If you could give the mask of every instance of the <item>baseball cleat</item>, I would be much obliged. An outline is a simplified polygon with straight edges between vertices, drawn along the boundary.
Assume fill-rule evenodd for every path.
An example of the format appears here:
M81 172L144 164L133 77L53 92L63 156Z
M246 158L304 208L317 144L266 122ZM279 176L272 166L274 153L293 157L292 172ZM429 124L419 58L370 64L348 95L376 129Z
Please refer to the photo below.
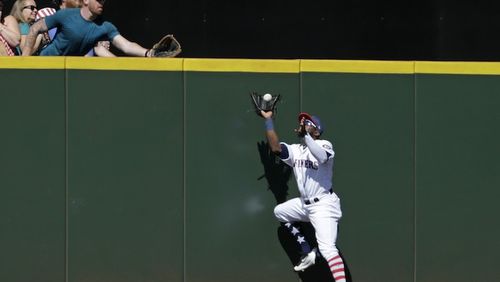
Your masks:
M301 261L298 265L294 267L294 269L296 272L303 271L309 267L315 264L316 256L316 248L314 249L301 259Z

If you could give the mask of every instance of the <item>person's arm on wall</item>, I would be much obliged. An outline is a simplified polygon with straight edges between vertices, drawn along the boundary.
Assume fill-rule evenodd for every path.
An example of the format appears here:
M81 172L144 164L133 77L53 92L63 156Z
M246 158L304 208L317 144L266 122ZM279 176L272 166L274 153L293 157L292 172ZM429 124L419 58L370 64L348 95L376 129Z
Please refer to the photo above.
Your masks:
M126 54L132 56L142 57L146 57L150 55L146 53L150 50L145 48L134 42L132 42L120 35L116 35L112 40L112 44L117 48L122 51Z
M96 56L103 57L116 57L109 49L110 45L109 47L110 42L108 41L99 41L93 49Z
M31 56L35 49L34 50L35 46L39 34L48 30L47 26L45 23L45 19L41 19L31 26L28 34L26 37L26 42L21 46L22 50L22 55L25 56Z
M20 43L20 32L18 24L14 17L10 16L8 16L4 19L4 23L0 23L0 34L11 47L15 47L19 45Z

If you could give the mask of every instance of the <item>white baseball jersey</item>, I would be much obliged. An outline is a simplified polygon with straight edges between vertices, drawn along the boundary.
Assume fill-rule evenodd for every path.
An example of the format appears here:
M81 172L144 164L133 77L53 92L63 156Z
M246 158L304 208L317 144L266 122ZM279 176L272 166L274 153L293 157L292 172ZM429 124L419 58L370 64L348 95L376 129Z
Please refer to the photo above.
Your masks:
M281 143L281 147L286 146L287 156L284 147L280 155L288 158L282 159L285 163L293 168L301 198L294 198L287 201L276 206L274 210L275 217L282 223L291 223L299 221L310 222L314 228L319 251L328 263L330 270L335 281L340 282L346 282L343 261L336 246L338 226L338 222L342 216L340 200L335 193L329 193L332 186L333 165L334 153L331 143L326 140L315 140L309 135L305 135L304 140L305 144L295 144L289 145L285 143ZM302 242L305 238L297 235L297 242L302 248ZM295 236L297 230L291 229L292 236Z
M292 144L290 145L282 142L280 143L287 147L289 155L287 159L282 159L286 164L293 168L299 192L302 198L307 199L311 199L315 197L319 197L326 194L330 194L330 189L332 189L332 184L334 151L330 142L326 140L314 140L320 147L328 153L328 158L326 162L320 163L314 156L305 144Z

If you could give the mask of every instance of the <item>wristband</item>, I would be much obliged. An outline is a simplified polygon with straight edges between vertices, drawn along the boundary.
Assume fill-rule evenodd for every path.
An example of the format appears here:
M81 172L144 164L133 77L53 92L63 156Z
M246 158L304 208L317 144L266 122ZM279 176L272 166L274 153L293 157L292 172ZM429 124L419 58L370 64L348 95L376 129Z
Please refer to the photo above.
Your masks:
M273 121L270 117L269 119L266 119L265 122L265 127L267 131L274 130L274 126Z
M144 57L148 57L148 52L151 50L148 50L150 49L146 50Z

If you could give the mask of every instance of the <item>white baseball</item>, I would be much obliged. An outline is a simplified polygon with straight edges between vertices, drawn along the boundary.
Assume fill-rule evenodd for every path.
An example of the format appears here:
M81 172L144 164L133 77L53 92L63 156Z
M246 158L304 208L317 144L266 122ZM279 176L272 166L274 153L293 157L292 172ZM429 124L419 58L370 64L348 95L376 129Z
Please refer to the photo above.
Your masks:
M271 101L272 97L272 95L268 93L267 93L263 95L263 100L267 102L270 101Z

